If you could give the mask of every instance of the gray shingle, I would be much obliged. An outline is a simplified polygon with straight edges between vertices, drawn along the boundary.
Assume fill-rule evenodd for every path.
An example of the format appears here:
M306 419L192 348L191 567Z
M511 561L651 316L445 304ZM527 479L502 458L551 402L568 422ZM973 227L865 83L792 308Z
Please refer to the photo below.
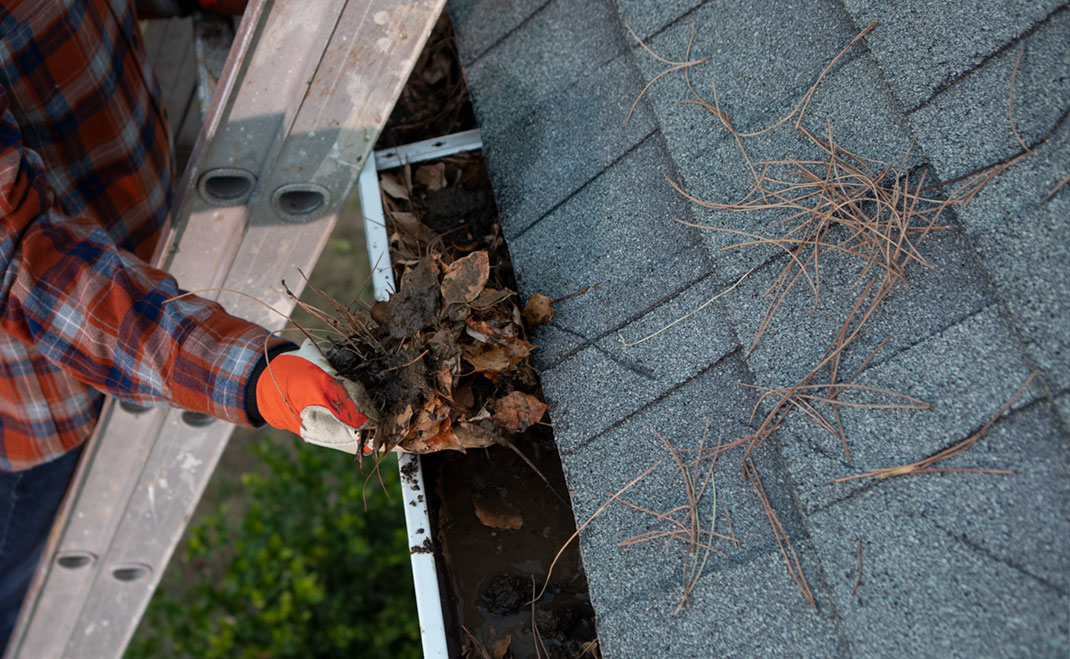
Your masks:
M797 549L822 610L814 617L791 581L763 513L739 470L739 449L722 456L717 477L719 504L730 508L741 547L710 561L686 611L676 616L683 545L619 547L620 541L652 527L649 516L614 503L582 534L581 544L605 656L812 655L1059 655L1067 650L1070 496L1065 419L1070 418L1070 296L1065 275L1070 217L1066 190L1042 206L1038 200L1065 175L1070 127L997 180L964 211L946 218L956 230L930 236L921 248L935 269L912 268L911 289L895 292L844 365L858 362L886 335L890 342L856 382L908 393L937 404L930 412L845 408L842 413L854 463L847 466L839 442L797 412L756 455L767 491ZM612 15L585 15L583 2L558 0L537 12L469 69L488 159L521 291L558 297L598 282L598 289L559 304L554 322L536 332L539 364L577 518L582 522L609 494L666 455L652 428L693 449L708 418L712 435L736 440L754 429L749 415L757 394L740 383L790 384L823 350L857 291L855 265L825 260L823 306L813 316L803 287L746 363L738 341L749 343L767 303L760 295L779 264L769 264L723 298L643 344L625 348L614 330L633 342L693 311L756 264L776 256L759 248L718 252L741 237L686 229L671 221L678 216L754 232L780 217L709 210L682 201L658 175L662 169L701 198L732 202L747 191L750 173L718 120L698 106L676 104L688 94L680 71L654 82L628 128L621 125L639 91L666 66L636 46ZM716 79L722 106L743 131L763 127L788 113L830 60L873 15L884 23L821 83L805 123L817 133L830 121L836 142L863 156L899 163L919 135L907 166L915 171L930 157L943 180L1015 149L1005 122L1006 84L1017 49L1006 42L1028 32L1016 93L1018 125L1027 140L1045 132L1066 106L1067 10L1036 26L1054 4L891 2L847 1L853 17L831 0L796 9L771 1L735 7L722 2L616 0L617 9L665 58L683 58L692 20L697 24L693 57L712 56L691 73L704 94ZM1014 469L1014 476L959 473L829 485L837 477L918 460L972 435L1000 409L1037 363L1046 375L975 446L946 466ZM665 511L683 501L679 474L665 461L629 494L640 505ZM746 142L752 159L814 155L789 126ZM923 99L948 81L958 81L904 122L893 100ZM477 34L506 33L521 22L508 1L501 22ZM863 580L855 597L856 541L863 539ZM1052 406L1039 398L1045 386L1062 394Z
M552 322L535 328L531 340L537 347L533 354L533 363L536 369L541 371L551 368L562 360L564 356L576 352L579 347L588 341L580 335L560 329ZM583 303L575 298L571 300L560 302L554 306L556 315L573 305Z
M449 0L448 7L454 31L457 38L459 56L462 65L467 66L522 23L533 14L550 4L551 0Z
M980 443L948 466L1015 467L1016 475L948 474L898 478L886 481L847 501L809 516L812 533L854 653L881 656L1061 656L1067 650L1067 538L1068 470L1061 438L1052 432L1052 418L1044 405L1035 405L998 423ZM855 596L850 595L857 578L857 540L862 540L862 578Z
M721 108L728 113L738 130L747 131L760 129L791 109L840 49L853 38L855 31L839 4L828 0L810 3L793 11L773 0L741 4L712 2L704 5L651 40L647 45L661 57L675 61L684 61L693 23L695 27L691 59L709 58L705 63L690 68L693 87L712 103L711 83L716 82ZM652 102L660 118L674 112L676 101L691 97L681 72L675 72L662 78L651 88ZM668 67L634 45L632 50L644 78L648 81ZM692 108L696 114L704 111Z
M1016 164L995 180L959 215L973 246L977 250L1030 353L1057 392L1070 388L1070 281L1067 277L1067 265L1070 261L1070 185L1044 203L1041 199L1066 175L1070 156L1070 122L1065 122L1052 139L1034 151L1035 155Z
M1064 428L1070 426L1070 392L1064 392L1064 393L1056 397L1054 401L1054 404L1056 412L1060 418Z
M1064 540L1070 537L1070 461L1066 453L1066 440L1052 409L1046 401L1037 401L1005 416L988 430L983 438L967 451L941 464L951 468L1009 469L1013 475L953 474L917 477L905 494L916 512L933 520L979 550L1007 563L1064 595L1070 594L1070 554Z
M920 252L933 267L910 264L907 270L909 288L898 286L869 320L863 334L846 353L842 361L842 373L849 376L885 338L885 346L870 363L875 364L978 311L994 301L986 292L985 275L977 267L959 231L930 234L920 245ZM813 291L805 281L800 281L777 311L764 335L747 359L758 384L775 387L790 386L807 373L822 359L864 287L859 281L862 270L861 262L852 258L835 258L830 254L820 267L820 301L815 313ZM770 302L765 292L780 275L788 261L783 257L755 272L726 297L726 307L742 344L749 348L757 333ZM948 296L945 292L954 290L956 295Z
M860 28L877 19L880 25L866 38L869 48L875 54L901 108L910 111L1017 37L1026 33L1061 4L1061 0L1018 0L1014 2L990 2L986 0L972 0L950 3L939 0L845 0L845 6Z
M1066 175L1070 154L1070 129L1065 118L1070 101L1070 78L1064 74L1070 65L1070 11L1061 11L1018 45L986 63L911 117L919 141L942 179L949 179L1016 153L1021 148L1011 133L1007 110L1007 94L1011 72L1019 52L1024 52L1016 81L1016 125L1026 143L1033 143L1062 121L1062 126L1035 153L998 176L969 206L958 213L973 246L978 252L1030 353L1056 391L1070 387L1070 284L1066 276L1066 263L1070 261L1070 196L1064 191L1042 204L1042 199Z
M1070 11L1062 11L1029 37L967 76L910 117L910 122L922 147L940 176L948 180L1018 153L1022 148L1012 133L1008 111L1008 97L1012 72L1019 53L1023 56L1015 79L1014 102L1015 127L1026 144L1033 144L1053 128L1070 106L1070 33ZM1016 200L1021 201L1025 195L1018 195ZM1002 3L989 3L994 8Z
M554 326L593 338L620 325L658 301L703 277L709 270L708 257L695 231L671 220L687 213L685 201L666 186L657 185L658 170L668 158L659 139L653 138L646 141L511 243L520 291L526 297L537 291L556 300L588 286L589 291L556 306ZM544 354L544 363L555 361L555 355Z
M632 347L623 346L617 334L612 334L541 374L548 401L556 405L551 414L559 447L567 451L702 371L735 348L737 344L720 308L713 303L653 339ZM624 327L620 334L631 343L664 327L698 308L707 298L703 280Z
M787 573L783 560L750 484L741 478L739 449L720 456L714 481L719 519L716 530L727 532L727 510L740 547L721 541L714 545L729 556L709 558L692 598L692 604L678 616L671 615L681 597L685 545L676 541L663 549L660 541L621 547L620 542L644 532L669 528L648 515L613 502L582 533L582 549L593 603L599 613L599 630L608 656L633 656L642 649L669 648L664 656L693 656L707 654L712 647L730 652L759 647L779 649L789 642L831 653L837 637L829 615L813 616ZM577 519L581 524L613 493L659 461L660 465L621 496L628 501L660 513L687 503L682 478L654 431L670 439L684 460L692 459L706 432L706 447L716 443L718 436L726 441L746 435L747 394L737 383L748 376L736 355L729 358L591 442L565 451L564 465ZM767 495L802 556L804 567L820 599L821 577L790 496L778 458L770 445L754 455ZM708 489L699 506L704 518L713 504L713 489ZM820 633L803 635L803 628ZM785 614L806 611L800 617Z
M842 444L812 421L795 412L779 433L784 458L792 475L799 499L806 511L814 511L869 484L862 479L832 485L833 479L877 469L915 462L956 443L976 432L999 411L1031 373L1017 342L995 308L991 307L941 332L861 374L856 383L910 395L933 404L932 410L843 409L842 417L852 461L845 464ZM1015 401L1016 408L1027 404L1041 394L1036 382ZM891 402L887 397L843 394L841 400Z
M493 57L482 58L466 66L466 76L472 87L472 96L482 122L497 127L506 126L541 108L559 91L579 81L587 81L608 62L624 51L624 42L618 33L617 20L606 0L555 0L530 18L523 29L512 34L496 46Z
M683 460L693 460L706 432L705 447L713 448L721 436L726 442L749 432L741 418L745 418L746 399L735 381L746 374L739 359L728 359L591 442L565 450L565 472L578 524L590 517L612 494L657 463L653 471L621 496L626 500L660 513L687 503L682 477L658 435L670 440ZM650 516L617 503L611 503L583 533L584 555L615 555L612 561L597 560L588 569L588 577L599 598L608 606L638 590L650 589L652 584L679 591L679 569L685 552L683 544L673 544L666 561L648 561L652 549L659 551L663 542L619 548L621 541L647 531L671 528ZM753 503L754 492L741 476L739 452L723 454L716 465L715 488L707 488L700 507L703 527L708 528L715 490L718 510L717 531L727 533L726 509L730 511L735 535L740 541L739 549L723 540L713 546L729 555L730 559L711 557L710 570L719 570L777 549L763 514ZM767 491L795 534L801 529L797 516L793 517L783 480L776 476L780 467L774 454L764 450L756 459L765 478ZM607 588L604 582L618 582Z
M650 3L643 0L616 0L617 10L622 22L628 24L640 38L645 39L651 35L669 25L703 3L704 0L661 0L656 3Z
M484 116L478 103L475 107L481 125L484 148L506 237L513 238L598 175L651 133L654 123L642 104L628 129L621 128L630 103L640 90L627 55L621 55L601 68L598 75L588 80L583 80L547 99L540 111L513 122L510 117ZM484 89L485 94L509 94L508 89Z
M845 644L838 636L834 614L826 608L814 615L787 573L780 552L767 552L751 562L728 571L706 574L689 600L689 608L677 616L672 616L678 601L675 593L662 591L629 602L627 607L598 616L599 639L605 657L845 657Z
M799 24L755 29L758 45L750 46L754 34L724 20L718 7L706 6L651 41L654 51L671 59L683 59L693 18L697 25L692 59L711 54L711 61L691 68L694 87L706 93L712 80L718 84L720 104L740 131L758 130L789 114L838 51L849 42L855 33L839 9L822 3ZM826 134L830 125L835 143L861 156L901 164L911 148L911 136L892 107L871 58L859 47L823 80L807 108L804 125L816 135ZM676 72L656 81L651 89L651 104L669 144L681 182L689 193L708 202L734 202L746 195L752 182L752 174L736 143L711 113L693 104L679 105L676 101L690 97L681 73ZM743 140L751 161L823 157L824 153L794 131L791 122L763 135ZM768 257L768 251L751 249L719 251L748 238L741 235L712 230L702 232L725 283L731 282ZM780 216L767 211L744 214L694 206L691 213L698 224L759 233ZM752 59L730 57L730 53L750 47L767 49L762 65L771 69L755 76ZM666 67L642 50L633 51L646 80L651 80ZM915 150L905 164L908 168L920 165L920 152ZM754 22L769 21L769 13L755 12Z

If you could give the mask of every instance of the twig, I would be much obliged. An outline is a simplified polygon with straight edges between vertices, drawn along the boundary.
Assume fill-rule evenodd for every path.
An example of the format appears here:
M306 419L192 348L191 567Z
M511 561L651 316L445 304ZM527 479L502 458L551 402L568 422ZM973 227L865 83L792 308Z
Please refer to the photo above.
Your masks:
M581 659L586 656L589 655L595 659L597 659L601 656L600 653L598 639L596 638L582 644L583 651L576 659Z
M618 546L629 546L664 539L666 547L672 540L681 540L687 547L682 566L682 595L673 614L677 615L683 609L698 582L711 554L727 557L727 553L714 547L713 543L718 539L731 541L738 547L739 542L732 532L727 536L716 532L717 503L716 482L714 473L722 441L720 437L702 481L698 484L693 469L697 472L699 464L704 458L685 463L670 439L653 429L654 434L668 451L683 481L687 502L664 513L658 513L628 501L617 495L610 496L628 507L670 524L672 528L667 531L653 530L638 534L620 542ZM711 515L708 529L702 526L699 505L708 488L711 493ZM708 420L697 451L701 456L705 451L709 430ZM682 512L682 520L675 516Z
M537 595L532 599L534 601L540 598L546 591L553 570L561 556L570 543L579 536L582 531L618 496L629 489L645 477L662 463L658 461L644 472L630 481L602 504L565 542L559 550L552 561L547 571L547 575L542 588Z
M468 627L462 625L462 629L465 634L467 639L472 645L472 652L477 651L482 655L482 659L493 659L485 645Z
M989 428L1004 415L1037 375L1033 372L999 411L977 432L952 446L933 455L916 462L895 467L874 469L861 474L838 478L831 482L835 483L872 477L887 478L911 474L948 472L969 473L980 473L1009 475L1014 472L1000 469L960 468L934 468L932 465L965 452L986 435Z
M541 659L544 655L549 659L549 655L538 628L535 612L535 603L537 598L534 596L536 587L535 577L531 576L533 597L530 603L531 609L531 620L533 643L534 648L536 652L536 658Z
M559 303L587 293L591 286L587 286L583 288L574 292L558 298L551 300L551 305L555 305Z
M403 364L382 370L381 373L385 373L400 369L405 368L412 365L416 363L431 351L428 349L426 349L410 361Z
M687 69L692 66L703 63L710 58L707 57L700 60L677 62L668 60L654 53L642 40L626 21L625 26L631 35L639 44L645 50L657 60L671 66L658 74L646 84L634 101L627 115L625 122L626 127L629 123L632 115L636 107L649 88L660 78L674 71L682 69ZM691 37L688 44L687 53L684 57L690 57L691 42L693 41L695 27L692 23L691 30Z
M872 21L869 25L856 35L849 44L842 49L825 68L811 87L791 112L786 116L768 127L752 133L739 133L740 138L754 137L769 131L785 123L798 113L795 123L796 129L800 124L804 114L818 86L824 78L847 52L859 41L866 36L879 25L877 21Z
M740 283L756 270L760 265L752 268L735 282L730 286L721 291L692 311L680 317L658 330L648 335L633 342L628 342L624 337L622 333L618 330L617 334L622 344L626 347L633 347L653 338L699 312L727 293L738 287Z
M1042 204L1046 202L1052 198L1058 191L1070 181L1070 173L1068 173L1067 176L1060 181L1043 199L1041 202Z
M773 508L770 504L759 477L752 461L748 458L744 462L744 475L752 484L766 514L790 575L815 613L817 612L817 605L803 571L797 555Z
M551 484L549 480L538 468L532 460L531 460L512 442L505 437L499 436L498 443L508 448L518 455L544 482L549 490L561 501L567 505L571 505L569 501L558 492Z

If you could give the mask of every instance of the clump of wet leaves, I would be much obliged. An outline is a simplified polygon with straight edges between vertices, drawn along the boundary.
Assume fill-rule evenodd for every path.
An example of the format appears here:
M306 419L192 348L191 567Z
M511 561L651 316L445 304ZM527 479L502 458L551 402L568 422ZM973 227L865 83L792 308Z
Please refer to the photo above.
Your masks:
M538 380L529 359L535 346L525 338L524 322L514 291L490 285L490 256L486 250L479 250L453 260L443 254L430 253L405 270L397 293L388 301L375 303L370 312L371 322L330 351L328 357L345 376L362 381L380 410L375 447L399 447L416 453L487 446L499 442L503 434L521 433L542 418L547 406L536 395Z
M453 188L455 198L478 198L489 185L477 156L456 158L380 175L398 291L387 301L375 303L366 314L348 314L351 333L327 354L342 375L360 381L370 393L379 411L372 447L390 449L396 446L415 453L489 446L540 421L546 410L530 356L536 346L526 339L532 326L548 319L552 312L524 313L512 285L511 265L497 224L466 208L433 229L424 222L452 212L437 202L442 190Z

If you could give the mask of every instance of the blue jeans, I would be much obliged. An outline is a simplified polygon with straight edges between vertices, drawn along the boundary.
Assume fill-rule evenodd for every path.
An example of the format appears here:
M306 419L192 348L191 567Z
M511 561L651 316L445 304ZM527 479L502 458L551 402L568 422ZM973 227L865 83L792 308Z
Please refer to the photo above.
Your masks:
M75 469L82 449L80 445L54 461L19 472L0 472L0 655L6 646L36 567L52 526L55 515Z

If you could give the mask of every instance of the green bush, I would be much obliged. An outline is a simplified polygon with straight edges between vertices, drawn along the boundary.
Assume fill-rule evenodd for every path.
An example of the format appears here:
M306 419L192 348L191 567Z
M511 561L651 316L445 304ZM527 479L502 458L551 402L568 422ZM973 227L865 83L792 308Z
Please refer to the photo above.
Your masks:
M418 657L420 644L397 469L392 457L380 469L392 502L374 477L367 483L350 456L296 442L292 447L264 440L253 447L266 469L242 477L248 509L238 523L228 523L223 507L191 530L180 570L210 561L221 562L222 577L193 587L191 595L178 597L164 589L158 591L126 656L130 658L183 657Z

